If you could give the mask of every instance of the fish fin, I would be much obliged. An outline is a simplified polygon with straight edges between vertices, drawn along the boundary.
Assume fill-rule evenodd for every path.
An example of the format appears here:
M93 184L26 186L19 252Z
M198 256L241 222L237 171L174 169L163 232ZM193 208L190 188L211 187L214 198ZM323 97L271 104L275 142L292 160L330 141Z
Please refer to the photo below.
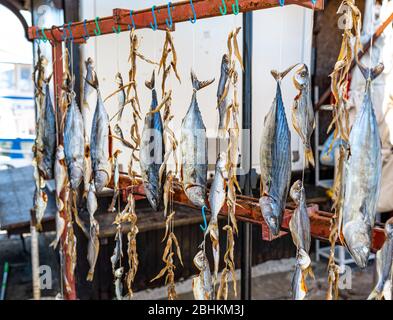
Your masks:
M310 163L312 167L315 167L315 162L312 149L310 148L306 148L305 153L305 158L306 166L307 168Z
M191 72L191 78L193 87L197 92L205 87L209 86L211 84L215 81L215 79L204 81L199 81L194 71L192 69Z
M151 80L149 81L145 81L145 84L148 89L153 90L155 87L155 70L153 70Z
M384 65L383 63L379 63L378 65L373 68L369 68L359 61L357 61L357 64L359 68L365 79L371 79L371 81L375 79L382 73L384 69Z
M282 72L280 72L276 70L271 70L271 73L273 77L274 77L276 81L280 81L281 80L291 71L299 64L296 64L291 66Z

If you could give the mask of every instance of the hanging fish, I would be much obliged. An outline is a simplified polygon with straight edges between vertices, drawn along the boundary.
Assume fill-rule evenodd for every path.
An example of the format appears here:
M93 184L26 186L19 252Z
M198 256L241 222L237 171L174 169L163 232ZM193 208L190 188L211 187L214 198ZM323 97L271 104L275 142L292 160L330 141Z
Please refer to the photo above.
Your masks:
M305 151L305 166L308 167L310 163L314 167L315 165L313 153L311 146L311 137L315 127L315 122L313 106L311 98L311 81L308 67L304 63L296 72L293 78L294 85L299 92L294 101L292 108L292 119L293 127L301 138Z
M224 175L226 170L226 157L225 153L220 153L217 160L215 170L215 174L213 182L210 189L209 200L211 212L211 219L207 229L206 234L210 233L210 237L212 242L212 247L214 262L214 284L216 283L218 275L219 263L219 256L220 258L219 249L219 235L218 220L218 216L225 202L226 196L226 192L225 179Z
M208 260L203 250L200 250L196 255L193 260L194 264L200 272L199 275L193 278L192 286L195 300L212 300L214 296L213 290L212 279Z
M280 228L284 209L290 184L291 172L291 136L286 117L281 91L281 80L295 67L293 66L281 73L274 70L271 72L277 83L277 88L276 95L271 108L264 121L264 126L262 134L260 149L261 189L262 196L259 201L263 216L269 228L273 235L278 235Z
M47 205L48 201L48 197L46 193L41 189L37 187L34 196L34 210L37 222L37 229L39 230L43 229L41 224Z
M208 166L207 155L207 147L206 130L198 104L196 95L198 91L214 82L214 80L204 81L203 82L198 80L193 70L191 73L191 77L193 88L193 93L191 103L187 113L182 122L181 129L181 146L182 164L181 171L182 179L186 195L191 202L198 207L202 207L205 205L206 197L207 170Z
M87 198L87 209L89 214L90 220L90 227L87 258L90 267L87 278L87 281L92 281L94 276L94 271L95 267L98 257L100 247L99 238L98 240L99 232L99 225L97 221L94 217L94 215L98 208L97 197L96 199L94 183L90 184L89 192Z
M358 113L349 136L350 153L345 165L345 181L344 200L342 216L342 231L344 238L345 244L354 260L359 267L364 268L367 266L371 243L372 231L375 222L376 208L379 195L380 187L382 165L381 152L381 143L378 125L374 111L371 96L371 82L382 73L384 68L383 64L378 64L374 69L369 69L360 63L358 63L360 69L366 80L366 87L362 106Z
M385 235L386 239L381 249L377 252L376 257L376 267L378 278L377 284L369 296L367 300L380 300L383 298L386 300L392 300L393 285L392 280L393 282L393 218L390 218L385 224Z
M115 292L117 300L123 300L123 290L122 277L124 272L124 268L122 267L121 267L117 269L114 274L115 276Z
M227 98L229 86L228 86L230 79L230 59L228 54L224 54L222 58L221 69L221 73L217 93L217 101L219 113L219 117L218 134L219 138L224 138L226 130L225 126L225 122L228 104L228 98Z
M111 155L109 137L110 135L109 118L104 106L99 89L97 77L93 85L97 92L97 103L92 125L90 149L93 173L93 177L95 185L96 191L101 192L105 186L106 187L110 180L112 170L110 161Z
M117 95L118 99L118 109L117 122L120 122L122 118L123 113L125 104L126 102L126 96L123 79L121 74L119 71L116 75L115 80L118 86L118 91L119 91Z
M309 273L313 277L311 269L311 260L309 256L309 252L311 243L310 226L310 221L307 210L305 190L301 181L297 180L291 188L290 195L297 207L295 209L289 224L289 228L291 232L292 239L297 249L297 257L295 271L292 282L292 297L296 300L304 300L307 290L305 279Z
M77 190L83 178L84 158L84 132L82 115L75 101L75 95L72 95L71 103L68 108L66 115L64 129L64 150L66 162L68 169L70 183L73 190Z
M146 116L142 134L140 149L140 161L141 173L146 196L150 204L156 212L158 210L162 199L163 183L165 180L165 172L160 182L159 172L164 156L163 127L160 111L152 113L148 113ZM156 88L155 90L155 73L153 70L151 81L146 81L146 87L152 91L152 101L150 110L153 111L158 107Z
M86 71L86 75L84 84L83 97L83 106L89 109L88 100L88 98L93 91L94 91L94 87L92 85L95 81L96 77L96 73L94 69L94 62L93 60L90 56L85 62Z

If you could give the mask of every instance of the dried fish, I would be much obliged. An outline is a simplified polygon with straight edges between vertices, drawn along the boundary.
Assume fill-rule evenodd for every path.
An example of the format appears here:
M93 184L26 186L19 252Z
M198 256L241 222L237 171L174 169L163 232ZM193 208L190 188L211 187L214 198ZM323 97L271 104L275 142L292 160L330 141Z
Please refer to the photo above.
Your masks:
M119 193L120 191L119 186L120 174L119 167L118 156L121 152L120 150L116 150L113 156L113 158L114 166L113 164L114 170L113 168L114 173L113 177L114 183L114 193L111 204L108 210L109 212L113 212L117 209L115 209L116 202L118 199Z
M217 93L217 106L219 111L219 115L218 136L222 139L225 135L225 128L226 130L225 121L227 113L228 104L229 104L227 96L229 90L231 66L230 63L230 58L228 54L224 54L222 58L221 69L221 73Z
M87 198L87 209L89 213L90 221L90 227L87 258L90 267L87 278L87 281L92 281L94 276L94 271L95 267L98 257L100 245L98 237L99 235L99 225L97 221L94 217L94 215L98 208L97 197L96 199L94 183L93 182L90 186L89 192Z
M203 82L198 80L194 72L192 70L191 76L193 87L193 94L190 106L186 115L182 122L181 129L181 145L182 164L181 169L182 181L184 185L185 192L189 200L195 205L202 208L205 204L206 200L207 166L208 168L207 157L207 149L206 128L203 122L202 116L200 112L196 96L197 91L209 85L215 81L213 80Z
M42 230L42 226L41 224L47 205L48 201L48 197L46 193L41 189L37 187L34 196L34 210L36 218L36 226L38 230Z
M282 219L283 211L285 207L291 176L291 136L286 117L281 91L281 80L295 67L293 66L281 73L274 70L271 72L277 83L277 88L276 95L271 108L264 121L264 126L261 140L260 149L261 185L261 197L259 202L263 216L269 228L273 235L278 235L280 228Z
M370 70L360 63L358 64L366 80L366 87L362 107L359 111L351 131L349 140L350 146L350 157L346 160L345 173L345 196L343 205L342 222L342 231L346 246L357 265L363 269L367 266L371 243L372 235L372 231L375 221L376 210L380 187L382 166L381 149L381 143L378 126L371 98L371 82L384 70L383 63Z
M117 95L118 99L118 109L117 122L119 123L121 121L124 109L124 107L126 103L126 95L124 87L124 84L122 76L120 72L119 71L116 75L115 82L117 83L119 92L118 93Z
M115 276L115 292L117 300L123 300L123 290L122 277L124 272L124 268L122 267L116 270L114 274Z
M162 197L163 182L160 182L159 172L164 156L163 133L163 126L160 112L156 112L152 114L148 113L146 116L142 134L142 138L140 148L140 159L141 173L146 196L150 204L156 212L159 208ZM157 94L155 88L155 74L153 70L151 81L146 81L146 85L152 92L152 101L150 110L153 111L157 108L158 104L157 99Z
M204 251L205 250L200 250L196 255L193 260L194 264L200 272L199 275L193 278L192 286L193 288L194 298L197 300L212 300L214 297L213 286L211 274L208 260Z
M311 81L308 67L303 63L300 68L295 73L293 79L296 89L300 91L294 100L292 108L292 119L293 127L301 138L305 151L305 166L307 167L310 165L315 166L313 153L311 145L311 137L315 127L315 122L313 106L311 98Z

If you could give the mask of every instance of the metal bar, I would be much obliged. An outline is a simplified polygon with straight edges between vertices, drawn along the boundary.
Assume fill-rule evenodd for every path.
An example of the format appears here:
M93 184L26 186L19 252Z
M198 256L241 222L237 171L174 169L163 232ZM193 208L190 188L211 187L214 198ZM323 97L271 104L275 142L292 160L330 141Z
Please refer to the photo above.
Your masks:
M242 151L243 168L246 168L247 172L245 178L245 182L243 194L247 196L252 196L251 174L252 166L252 67L253 33L253 12L248 12L243 14L243 59L244 63L243 82L243 99L242 122L243 136ZM241 300L251 300L252 253L252 225L248 222L242 222L242 241L241 264Z
M130 15L130 10L124 9L114 9L113 16L105 17L95 20L87 20L86 23L82 22L71 23L71 27L74 40L78 42L84 42L83 36L86 35L86 30L91 37L113 33L118 28L122 31L128 31L133 25ZM175 3L173 3L172 19L173 23L184 22L189 21L191 17L194 17L193 10L194 9L197 19L201 19L221 16L220 8L222 5L222 0L193 0L193 8L188 0ZM280 5L279 0L239 0L239 12L245 12L276 7ZM151 7L133 12L133 21L136 29L145 28L150 28L153 21L153 16ZM166 20L168 16L167 4L161 6L157 6L155 10L157 27L162 29L166 27ZM64 26L44 30L46 37L51 41L62 41ZM284 5L297 5L309 8L313 8L313 3L309 0L287 0ZM42 37L41 29L38 33L36 27L29 27L28 34L29 39L36 39ZM315 11L324 9L324 0L317 0L314 7ZM232 5L227 5L227 14L233 14L233 9ZM97 22L100 28L98 33Z
M372 40L371 39L363 46L363 50L358 54L358 58L359 60L367 53L371 46L371 42L374 46L375 44L377 39L381 36L384 31L393 21L393 12L378 28L373 35ZM315 110L319 110L320 108L330 96L331 92L331 88L328 88L322 95L319 100L315 107ZM351 65L350 70L351 71L356 65L355 61L353 61Z

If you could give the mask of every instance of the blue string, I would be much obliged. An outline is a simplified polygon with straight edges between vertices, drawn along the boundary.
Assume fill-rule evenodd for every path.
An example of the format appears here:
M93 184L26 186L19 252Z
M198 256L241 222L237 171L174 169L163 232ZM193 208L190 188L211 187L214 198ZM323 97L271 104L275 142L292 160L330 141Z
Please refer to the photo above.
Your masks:
M201 230L204 232L207 230L207 222L205 210L208 208L204 205L202 208L202 215L204 223L204 226L200 225Z

